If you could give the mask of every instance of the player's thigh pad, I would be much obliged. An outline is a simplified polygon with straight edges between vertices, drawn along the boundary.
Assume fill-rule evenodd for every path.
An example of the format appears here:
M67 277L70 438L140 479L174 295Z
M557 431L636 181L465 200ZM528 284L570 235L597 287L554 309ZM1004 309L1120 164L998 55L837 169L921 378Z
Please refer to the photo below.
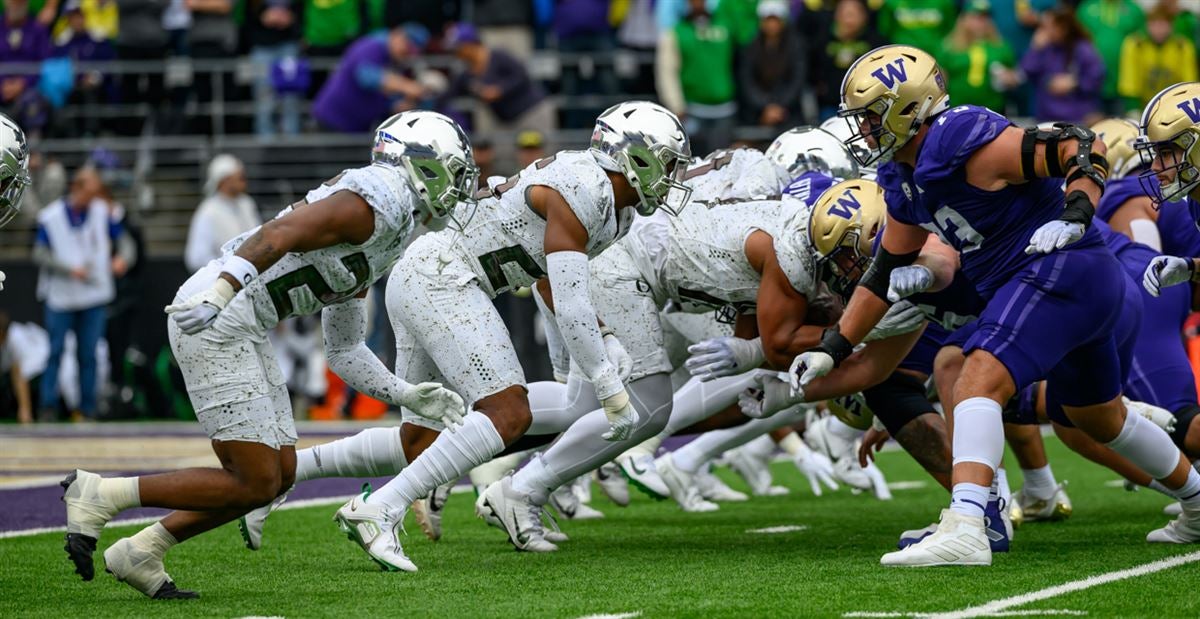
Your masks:
M208 329L195 335L183 334L173 320L168 320L168 335L172 349L180 368L198 420L212 440L257 442L276 449L283 445L295 445L296 432L284 376L279 368L270 343L226 336L213 329Z

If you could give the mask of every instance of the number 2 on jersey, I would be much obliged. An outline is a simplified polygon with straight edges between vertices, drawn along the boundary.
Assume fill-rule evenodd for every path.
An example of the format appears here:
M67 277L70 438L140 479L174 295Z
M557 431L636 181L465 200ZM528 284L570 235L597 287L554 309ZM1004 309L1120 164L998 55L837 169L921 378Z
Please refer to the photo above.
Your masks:
M293 315L295 310L290 294L291 290L305 286L323 305L329 305L352 297L362 291L369 283L370 268L365 253L357 252L341 258L341 262L352 275L355 281L354 285L347 291L334 291L315 266L309 265L290 272L268 283L266 287L279 319L282 320Z

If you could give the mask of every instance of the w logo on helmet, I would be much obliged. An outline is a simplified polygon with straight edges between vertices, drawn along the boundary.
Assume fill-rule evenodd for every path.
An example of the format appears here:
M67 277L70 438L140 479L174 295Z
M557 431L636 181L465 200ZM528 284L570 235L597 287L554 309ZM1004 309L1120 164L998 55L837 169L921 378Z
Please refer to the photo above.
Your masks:
M1189 101L1183 101L1176 106L1185 113L1192 122L1200 122L1200 98L1193 98Z
M904 58L900 57L888 64L873 71L871 75L875 77L889 89L894 89L898 83L903 83L907 81L907 71L904 65Z
M839 217L848 220L853 219L854 215L863 207L854 195L851 189L847 189L843 193L831 207L829 211L830 215Z

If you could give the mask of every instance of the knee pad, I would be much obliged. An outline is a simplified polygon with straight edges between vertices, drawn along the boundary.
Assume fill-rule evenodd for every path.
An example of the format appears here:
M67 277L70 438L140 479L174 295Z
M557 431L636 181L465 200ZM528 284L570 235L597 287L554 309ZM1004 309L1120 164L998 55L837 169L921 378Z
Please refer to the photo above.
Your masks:
M894 372L881 383L864 391L863 394L869 407L893 437L908 423L924 414L937 412L926 396L925 384L913 375L902 372Z
M1004 423L1019 425L1039 425L1036 409L1036 404L1038 389L1038 383L1034 383L1021 390L1009 400L1002 413Z
M1173 441L1181 450L1184 450L1184 444L1191 424L1194 418L1200 415L1200 405L1193 404L1173 412L1176 419L1175 429L1170 434Z

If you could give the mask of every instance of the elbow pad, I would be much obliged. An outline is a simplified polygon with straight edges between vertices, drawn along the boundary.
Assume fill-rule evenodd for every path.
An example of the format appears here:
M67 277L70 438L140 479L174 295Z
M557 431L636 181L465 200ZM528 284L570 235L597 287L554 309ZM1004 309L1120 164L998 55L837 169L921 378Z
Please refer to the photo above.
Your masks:
M1041 142L1046 145L1045 158L1048 176L1054 178L1065 178L1068 184L1085 177L1091 180L1102 189L1109 173L1109 166L1106 157L1091 151L1097 135L1088 128L1066 123L1057 123L1053 129L1044 130L1033 127L1025 129L1021 147L1022 171L1025 180L1033 180L1039 178L1034 164L1036 145ZM1074 156L1065 161L1059 160L1058 147L1063 140L1077 140L1077 150Z
M547 269L555 308L555 320L571 358L579 367L595 388L598 399L603 400L619 392L624 388L616 369L609 360L601 335L595 311L590 299L589 285L588 258L585 253L574 251L557 251L546 256Z
M890 283L891 273L894 269L913 264L921 253L917 251L904 254L894 254L880 246L870 266L860 280L859 285L870 291L877 297L890 305L887 294Z

